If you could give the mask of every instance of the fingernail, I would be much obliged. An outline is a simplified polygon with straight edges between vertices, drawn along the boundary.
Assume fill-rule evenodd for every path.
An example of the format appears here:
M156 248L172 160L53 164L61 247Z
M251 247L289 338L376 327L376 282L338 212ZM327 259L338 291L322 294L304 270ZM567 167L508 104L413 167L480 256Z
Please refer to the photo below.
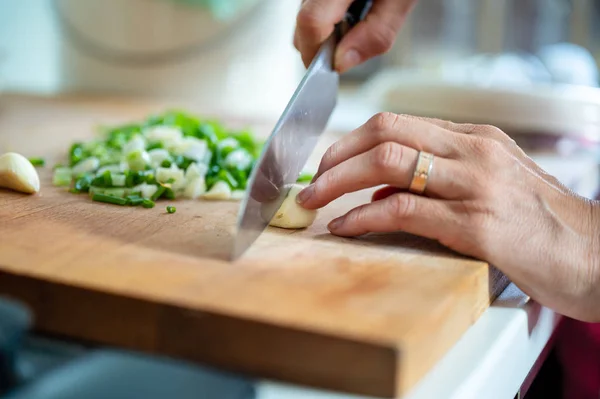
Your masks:
M341 57L337 57L336 63L336 67L339 71L343 72L357 65L361 62L361 58L359 52L353 49L351 49L341 54Z
M342 217L335 219L331 222L329 223L328 228L330 230L337 230L342 226L344 222L344 218Z
M311 184L305 188L297 195L296 200L299 204L303 204L307 202L313 194L314 190L314 185Z

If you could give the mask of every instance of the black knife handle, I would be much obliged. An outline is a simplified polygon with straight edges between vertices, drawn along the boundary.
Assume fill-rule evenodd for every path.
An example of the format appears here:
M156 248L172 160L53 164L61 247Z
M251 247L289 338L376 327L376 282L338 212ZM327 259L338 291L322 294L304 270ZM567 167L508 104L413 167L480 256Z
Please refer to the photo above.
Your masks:
M346 21L350 28L353 28L357 24L364 19L370 10L373 4L373 0L355 0L350 6L347 12L345 17Z
M347 11L344 19L338 26L338 39L341 39L351 29L355 26L360 22L365 19L373 4L373 0L355 0L350 6Z

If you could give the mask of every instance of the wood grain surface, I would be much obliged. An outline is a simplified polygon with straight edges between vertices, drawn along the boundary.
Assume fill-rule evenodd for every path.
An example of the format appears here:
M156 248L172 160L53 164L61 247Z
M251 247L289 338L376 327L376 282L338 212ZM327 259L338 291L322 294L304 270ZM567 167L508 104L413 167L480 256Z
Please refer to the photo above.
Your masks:
M39 170L43 191L32 197L0 189L0 293L22 299L35 311L37 330L92 342L192 360L255 376L364 395L391 397L404 395L434 365L480 315L508 281L486 263L459 256L432 242L401 233L347 239L331 236L325 226L333 218L369 200L369 190L346 196L320 211L316 223L306 230L290 232L270 227L238 262L231 263L224 260L228 253L239 202L176 201L177 214L166 214L165 206L174 202L159 202L154 209L119 207L91 202L86 195L77 196L51 186L51 166ZM177 105L194 112L203 113L188 104L162 103L122 98L42 98L8 95L0 97L0 152L16 151L28 156L44 156L50 164L61 159L72 140L90 138L94 125L127 122ZM311 162L316 162L328 145L340 136L332 132L323 139ZM270 124L255 123L257 133L269 134ZM244 124L232 118L230 125Z

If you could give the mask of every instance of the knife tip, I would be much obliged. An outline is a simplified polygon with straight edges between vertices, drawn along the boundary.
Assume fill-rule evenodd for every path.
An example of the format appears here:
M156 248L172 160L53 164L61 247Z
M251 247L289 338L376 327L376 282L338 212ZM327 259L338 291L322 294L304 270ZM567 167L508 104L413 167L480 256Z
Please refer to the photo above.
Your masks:
M235 242L232 250L229 257L229 261L233 263L234 262L236 261L245 253L246 249L244 246L239 245L239 243Z

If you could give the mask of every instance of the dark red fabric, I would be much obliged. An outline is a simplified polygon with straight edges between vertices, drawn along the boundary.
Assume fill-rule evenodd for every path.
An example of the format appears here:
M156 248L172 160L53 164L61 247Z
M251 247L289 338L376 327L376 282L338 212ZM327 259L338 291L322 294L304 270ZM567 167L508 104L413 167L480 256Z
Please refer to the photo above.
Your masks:
M563 399L600 399L600 324L589 324L567 318L561 325L557 339L557 353L559 357L563 374Z

